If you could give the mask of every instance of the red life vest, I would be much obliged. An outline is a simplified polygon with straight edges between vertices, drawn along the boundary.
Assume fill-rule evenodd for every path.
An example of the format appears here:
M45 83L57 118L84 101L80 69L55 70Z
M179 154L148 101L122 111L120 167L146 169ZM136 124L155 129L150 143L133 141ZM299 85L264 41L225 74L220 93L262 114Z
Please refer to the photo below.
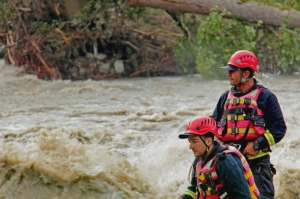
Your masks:
M218 129L219 139L223 142L230 141L245 140L252 141L257 139L261 135L265 133L265 122L263 116L264 115L262 110L258 108L257 99L263 87L258 87L258 88L243 96L239 97L235 97L231 91L229 91L227 99L224 105L224 111L221 120L218 125Z
M196 172L197 186L199 194L197 199L230 199L225 190L223 185L217 175L216 168L216 164L218 160L219 155L217 155L209 161L201 168L201 160L200 158L196 166ZM236 148L232 146L227 146L229 147L222 152L227 153L233 153L237 155L240 159L242 163L244 170L244 175L248 182L250 192L253 199L257 199L259 195L259 191L255 184L253 175L248 163L245 158Z

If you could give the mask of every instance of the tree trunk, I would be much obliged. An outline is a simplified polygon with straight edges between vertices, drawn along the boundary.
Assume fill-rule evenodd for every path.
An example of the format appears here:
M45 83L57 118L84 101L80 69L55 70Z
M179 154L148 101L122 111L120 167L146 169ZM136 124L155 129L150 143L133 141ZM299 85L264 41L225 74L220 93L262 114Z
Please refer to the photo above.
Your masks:
M256 22L261 19L265 24L275 26L282 26L284 23L286 18L288 19L287 23L290 28L300 27L300 12L296 12L295 10L282 10L276 7L268 6L254 2L246 2L244 3L240 0L171 0L126 0L127 5L139 7L150 7L159 8L167 10L174 12L185 12L203 14L209 14L211 10L215 5L232 13L224 16L230 18L234 18L238 17L239 19L251 22Z

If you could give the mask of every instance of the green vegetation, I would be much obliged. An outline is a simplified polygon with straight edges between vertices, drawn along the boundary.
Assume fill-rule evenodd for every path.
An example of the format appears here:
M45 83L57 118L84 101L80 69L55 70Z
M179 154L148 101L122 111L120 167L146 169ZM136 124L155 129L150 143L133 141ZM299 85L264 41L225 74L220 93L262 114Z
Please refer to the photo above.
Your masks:
M7 2L5 1L1 1L0 4L0 14L1 12L0 19L0 25L2 21L4 21L10 17L8 16L10 16L8 11L6 7Z
M228 19L224 18L226 11L215 8L213 12L212 12L200 22L197 30L196 41L191 41L187 38L183 38L176 46L174 52L181 66L185 72L190 73L194 71L188 66L195 66L195 69L206 78L220 78L224 77L224 71L218 68L226 64L231 54L236 51L242 49L250 50L256 53L260 61L260 71L281 74L290 74L300 71L300 49L299 45L300 41L300 28L290 29L285 25L281 27L277 28L265 26L261 20L257 23L253 23L237 20L239 19ZM290 1L290 6L295 5Z
M202 74L207 77L216 77L220 76L220 72L219 66L221 66L225 64L224 60L228 60L229 56L235 51L241 49L247 49L255 52L256 46L255 40L256 34L256 30L255 25L251 26L247 23L235 20L230 20L225 23L224 24L222 16L226 13L224 11L220 13L217 11L213 11L207 18L201 22L201 24L198 29L197 37L198 41L197 44L199 47L198 49L196 62L197 64L196 69ZM221 75L225 76L222 70Z
M277 7L282 10L289 10L293 8L294 9L299 11L300 9L300 0L255 0L256 2L261 3L265 5L276 7Z
M168 74L183 74L198 73L207 78L224 78L224 71L218 67L225 65L233 52L242 49L251 50L257 54L260 62L260 72L267 72L279 74L291 74L295 72L300 72L300 28L290 29L285 25L281 27L266 26L262 21L255 23L246 22L239 19L230 19L223 17L229 14L226 10L214 9L208 16L196 15L190 13L169 15L163 10L156 9L159 14L149 14L150 8L126 7L123 0L88 0L88 4L83 8L81 14L69 20L65 19L49 8L36 13L28 12L18 8L17 12L11 12L14 8L9 0L0 2L0 33L8 30L9 24L4 23L12 20L19 23L11 23L14 27L14 38L22 38L25 34L29 37L24 37L17 50L20 54L12 53L10 59L25 61L23 59L36 60L34 53L38 52L37 48L43 52L50 66L60 66L69 61L69 66L59 69L68 75L69 68L78 67L81 71L80 65L76 65L78 57L93 52L93 44L98 41L99 51L106 49L106 53L111 62L117 59L131 60L125 63L130 71L125 75L136 74L160 74L165 75L160 71L175 71ZM266 5L276 7L282 10L294 9L300 11L300 0L251 0ZM160 31L165 27L164 20L170 16L175 20L182 33L171 27L167 32ZM158 53L162 46L172 45L174 63L170 58L167 46L164 53ZM28 48L27 54L23 54L22 45ZM5 43L6 36L0 37L0 43ZM55 4L49 3L48 7L53 8ZM158 47L153 50L153 42ZM179 72L172 69L180 67ZM241 3L251 1L249 0L242 0ZM22 7L22 0L17 6ZM157 64L161 67L157 71ZM161 16L159 19L152 16ZM146 45L141 45L146 42L150 42ZM21 15L24 20L19 20ZM151 69L155 72L150 73Z

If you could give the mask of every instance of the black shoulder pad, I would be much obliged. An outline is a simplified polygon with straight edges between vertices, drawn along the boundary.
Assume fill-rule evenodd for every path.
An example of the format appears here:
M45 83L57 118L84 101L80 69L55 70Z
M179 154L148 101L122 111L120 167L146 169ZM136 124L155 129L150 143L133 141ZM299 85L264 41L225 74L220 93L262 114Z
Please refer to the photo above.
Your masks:
M227 157L227 153L226 153L223 151L219 153L217 153L217 157L220 159L225 159Z

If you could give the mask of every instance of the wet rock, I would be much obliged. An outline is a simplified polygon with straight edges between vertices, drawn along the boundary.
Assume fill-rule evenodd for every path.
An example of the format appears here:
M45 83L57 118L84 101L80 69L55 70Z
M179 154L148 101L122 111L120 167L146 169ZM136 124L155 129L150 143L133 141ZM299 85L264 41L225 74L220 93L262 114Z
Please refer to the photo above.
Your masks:
M94 58L94 54L90 53L86 53L86 57L89 58Z
M122 60L118 60L114 62L114 66L115 72L120 74L124 72L125 68L124 69L124 64Z
M107 57L107 55L102 53L97 53L99 54L95 55L95 58L101 61L105 60Z
M87 74L87 70L84 68L79 68L79 75L81 76L85 76Z
M110 73L110 63L101 63L99 67L99 68L101 72L101 73L108 74Z
M300 72L294 72L293 75L300 75Z

